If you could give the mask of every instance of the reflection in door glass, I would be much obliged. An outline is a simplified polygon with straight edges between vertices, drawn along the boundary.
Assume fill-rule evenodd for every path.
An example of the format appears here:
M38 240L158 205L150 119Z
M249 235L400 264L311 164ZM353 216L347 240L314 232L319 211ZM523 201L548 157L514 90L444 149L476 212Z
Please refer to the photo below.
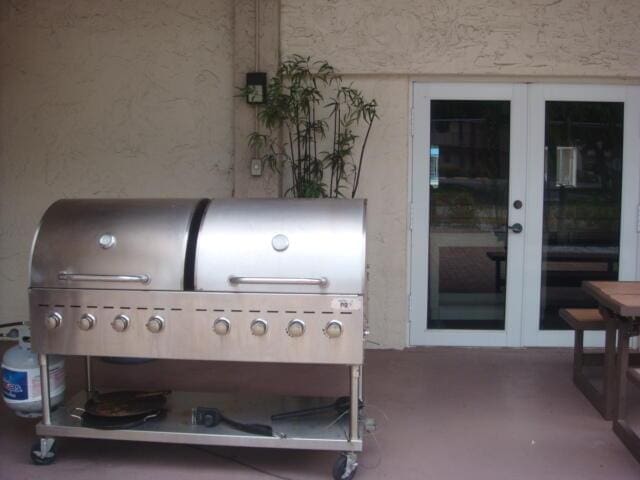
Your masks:
M622 167L623 121L623 104L606 102L576 102L546 101L545 138L545 160L542 271L540 327L543 331L568 328L558 316L558 308L569 307L595 308L597 304L581 291L581 282L587 280L616 280L618 276Z
M427 326L431 329L464 329L503 330L505 325L506 231L508 204L510 105L509 101L469 101L433 100L431 104L429 167L430 204L429 239L429 311Z

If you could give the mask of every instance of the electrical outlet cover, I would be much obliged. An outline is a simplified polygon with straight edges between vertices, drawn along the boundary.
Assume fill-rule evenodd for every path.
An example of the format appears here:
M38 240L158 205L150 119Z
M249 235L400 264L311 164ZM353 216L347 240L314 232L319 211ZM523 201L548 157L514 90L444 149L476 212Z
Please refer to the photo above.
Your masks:
M261 176L263 172L261 171L263 170L262 165L262 160L260 159L255 159L255 158L251 160L251 175L254 176Z

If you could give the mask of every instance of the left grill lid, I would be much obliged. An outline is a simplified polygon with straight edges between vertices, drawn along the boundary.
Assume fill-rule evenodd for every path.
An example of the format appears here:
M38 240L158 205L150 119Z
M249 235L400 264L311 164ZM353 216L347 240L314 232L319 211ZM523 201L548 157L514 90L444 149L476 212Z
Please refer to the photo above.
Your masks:
M45 213L35 236L31 260L30 287L160 290L193 290L193 258L198 227L208 200L198 199L65 199L53 203Z

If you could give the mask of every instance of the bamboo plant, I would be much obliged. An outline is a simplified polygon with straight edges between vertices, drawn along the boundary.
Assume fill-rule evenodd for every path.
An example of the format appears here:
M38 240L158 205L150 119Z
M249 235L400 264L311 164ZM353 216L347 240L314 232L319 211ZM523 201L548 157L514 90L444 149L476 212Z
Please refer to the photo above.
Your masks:
M376 100L367 100L362 93L351 85L346 85L331 65L324 61L312 61L310 57L293 55L282 61L276 73L268 84L265 104L260 107L258 117L263 129L252 133L249 137L249 145L258 152L258 157L273 170L280 172L287 168L291 177L291 186L284 192L286 196L314 198L321 197L355 197L360 181L366 147L374 120L378 118ZM357 148L357 140L363 132L363 137Z

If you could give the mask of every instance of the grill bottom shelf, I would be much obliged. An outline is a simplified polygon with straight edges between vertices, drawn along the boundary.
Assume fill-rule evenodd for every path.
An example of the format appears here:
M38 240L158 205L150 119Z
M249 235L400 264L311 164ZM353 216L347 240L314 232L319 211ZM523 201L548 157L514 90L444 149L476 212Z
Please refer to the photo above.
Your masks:
M79 419L71 415L79 413L75 409L83 407L87 398L86 392L81 392L51 413L51 425L39 423L36 428L37 435L44 437L67 437L184 444L338 451L362 452L362 421L358 440L349 441L349 414L341 416L336 412L276 421L269 419L273 414L327 405L334 402L336 398L225 394L192 392L174 392L169 395L166 416L131 429L107 430L83 427ZM266 437L242 432L223 424L211 428L191 424L191 410L196 407L216 407L226 416L234 420L246 423L259 423L272 426L274 433L281 436Z

